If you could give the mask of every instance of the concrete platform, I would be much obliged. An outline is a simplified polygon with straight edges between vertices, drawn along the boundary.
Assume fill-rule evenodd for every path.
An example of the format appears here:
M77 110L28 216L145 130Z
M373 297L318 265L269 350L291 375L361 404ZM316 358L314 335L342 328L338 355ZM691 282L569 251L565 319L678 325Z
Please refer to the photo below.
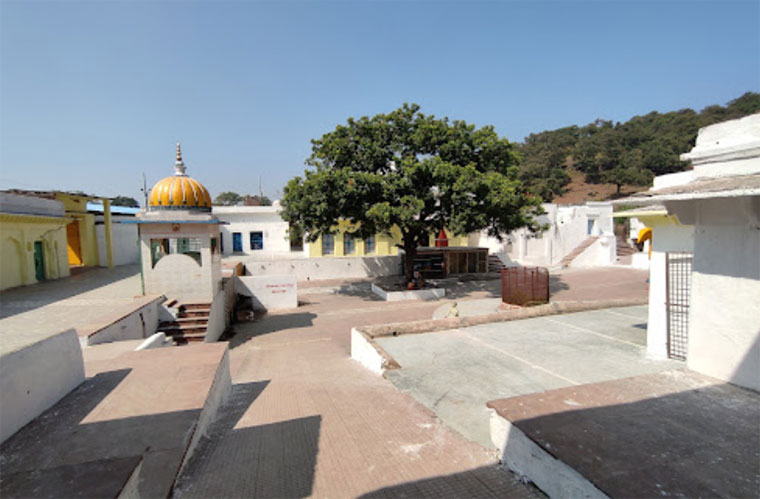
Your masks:
M489 425L490 414L485 404L490 400L545 391L551 389L616 379L678 368L681 363L648 359L645 353L647 306L632 306L485 324L429 333L378 337L374 340L402 367L383 373L393 384L433 411L447 424L469 439L492 448Z
M496 411L492 419L492 437L508 467L526 476L551 497L757 497L760 492L760 394L689 371L670 371L565 388L488 402L488 406Z
M96 345L87 349L85 368L88 379L63 399L19 431L0 446L1 475L0 497L113 497L128 492L132 483L140 497L167 497L176 478L231 389L227 344L203 344L182 348L171 348L119 353L109 344L101 356Z

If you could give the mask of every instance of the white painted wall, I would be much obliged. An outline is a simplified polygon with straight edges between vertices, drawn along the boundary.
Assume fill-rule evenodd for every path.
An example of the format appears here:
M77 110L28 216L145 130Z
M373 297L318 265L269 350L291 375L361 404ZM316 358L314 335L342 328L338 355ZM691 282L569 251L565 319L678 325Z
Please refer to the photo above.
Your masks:
M80 337L80 342L82 346L86 346L117 341L147 338L155 333L158 328L160 309L163 308L161 304L166 299L165 296L161 295L118 320L97 331L86 337Z
M6 353L0 358L0 392L2 399L0 406L0 444L25 425L49 408L84 381L84 370L83 359L76 330L71 329L17 350Z
M137 226L136 224L124 224L118 222L126 220L134 220L134 217L112 215L113 259L113 264L116 266L135 263L139 262L139 240ZM96 215L95 220L95 230L98 248L99 264L102 267L108 267L105 239L105 228L102 215Z
M265 261L250 259L244 261L247 275L275 275L294 274L297 281L328 279L346 279L376 277L398 275L402 273L401 256L397 255L390 256L362 257L301 258L283 259Z
M290 253L289 230L289 224L283 220L279 214L280 206L260 207L239 206L229 207L214 207L212 211L220 220L227 223L220 227L223 240L223 255L233 255L232 233L240 232L243 246L242 253L252 255L286 254ZM263 232L264 250L252 250L250 243L250 232Z
M491 252L497 254L505 265L533 265L550 267L556 265L591 235L600 236L614 234L614 223L612 218L613 204L606 202L588 202L584 205L570 206L560 206L549 203L542 205L546 214L538 218L541 224L549 224L549 229L541 234L532 234L524 229L515 230L507 236L504 243L500 243L494 238L489 238L484 234L480 235L479 246L488 247ZM611 265L616 259L614 248L610 257L609 246L606 242L603 247L587 248L583 266ZM592 234L589 234L589 220L592 220Z
M272 310L296 308L298 304L296 275L292 274L286 274L284 275L248 276L236 276L236 290L239 294L252 297L254 309L261 310Z
M172 224L168 224L145 224L141 226L141 253L145 294L163 294L172 299L176 298L186 302L194 301L211 302L220 288L221 280L221 255L218 250L212 254L210 237L218 237L218 226L211 224L180 224L172 231ZM201 266L190 256L179 254L170 254L163 257L152 267L150 240L165 238L186 238L201 238Z
M214 342L218 340L230 324L230 318L236 299L236 277L231 277L223 280L222 288L215 296L211 305L205 338L204 342Z
M356 328L352 328L351 333L351 358L355 360L372 372L378 375L382 375L385 369L385 360L373 346L367 337L361 334Z
M755 390L760 390L760 196L723 198L665 204L668 208L694 223L694 261L689 322L689 340L687 362L690 369Z
M660 359L667 359L667 321L666 298L666 252L694 252L694 230L692 226L678 225L671 220L662 217L659 224L652 223L653 235L652 239L653 243L650 264L650 277L647 334L647 355L653 358Z
M602 235L572 261L569 266L573 268L583 268L610 265L616 261L616 237L608 233Z

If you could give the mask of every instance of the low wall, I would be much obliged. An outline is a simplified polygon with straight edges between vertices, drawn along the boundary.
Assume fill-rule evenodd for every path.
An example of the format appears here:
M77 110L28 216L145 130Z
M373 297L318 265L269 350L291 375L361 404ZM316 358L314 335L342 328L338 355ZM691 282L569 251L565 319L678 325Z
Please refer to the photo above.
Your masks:
M445 297L445 288L435 288L416 290L394 291L387 291L372 283L371 286L371 290L385 301L415 301L413 300L424 301L437 300Z
M611 299L611 300L554 302L549 304L497 311L489 314L414 321L408 322L356 327L351 330L351 357L376 374L382 374L385 370L396 369L401 366L373 339L378 337L425 333L455 329L490 323L504 322L560 314L608 308L647 304L647 299Z
M341 278L347 279L390 276L402 274L401 264L402 260L398 254L390 256L362 257L326 257L291 259L264 261L253 259L244 260L247 275L257 276L294 274L297 281L318 280Z
M160 308L164 308L160 304L167 299L162 295L155 297L149 297L129 311L118 315L107 325L93 330L79 329L79 335L80 343L83 347L102 343L147 338L154 334L158 328Z
M551 453L546 451L525 435L522 431L491 409L492 413L490 421L491 438L493 443L500 451L500 461L519 476L526 477L550 497L575 497L604 499L608 497L584 477L567 464L555 458Z
M285 275L247 276L241 276L235 277L236 283L236 289L239 294L252 297L254 310L272 310L296 308L298 304L296 275L290 274Z
M213 300L211 306L204 342L214 342L218 340L230 324L233 309L235 305L236 295L236 277L232 277L222 280L222 289L218 291Z
M83 358L76 331L72 329L3 355L0 359L0 392L2 399L0 406L0 442L4 441L25 425L49 408L85 380Z
M609 265L615 264L616 258L616 238L612 235L602 235L587 248L576 257L572 261L569 266L574 268L593 267Z

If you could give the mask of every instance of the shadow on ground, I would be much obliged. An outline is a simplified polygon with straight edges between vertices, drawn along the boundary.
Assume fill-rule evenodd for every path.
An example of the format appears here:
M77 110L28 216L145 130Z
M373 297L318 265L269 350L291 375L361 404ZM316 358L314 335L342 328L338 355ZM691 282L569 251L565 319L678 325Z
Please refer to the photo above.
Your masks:
M255 320L246 322L239 322L234 324L233 329L234 333L229 339L229 348L234 349L250 340L251 338L288 329L311 327L317 315L310 312L297 312L288 314L257 314Z
M228 401L220 410L218 419L212 426L207 437L203 438L195 454L178 479L174 497L306 497L312 494L321 422L321 416L317 415L256 426L240 427L241 419L265 389L269 380L235 385Z
M514 475L496 465L477 468L463 472L429 478L400 484L379 489L360 496L363 499L411 497L416 498L456 498L473 497L484 498L525 497L526 487L522 483L517 482ZM546 497L537 489L531 487L536 497Z
M515 414L511 422L542 448L551 450L551 455L567 464L611 497L754 497L760 489L760 432L760 396L755 392L724 383L616 405L607 405L577 410L567 410L565 389L554 400L545 393L519 397L519 407L510 409ZM619 396L619 390L613 395L603 393L609 382L593 385L584 393L582 387L574 387L578 397L605 397L600 403ZM523 418L518 415L531 409L548 415ZM632 396L639 397L642 390L638 385L631 387ZM506 452L511 452L508 442Z

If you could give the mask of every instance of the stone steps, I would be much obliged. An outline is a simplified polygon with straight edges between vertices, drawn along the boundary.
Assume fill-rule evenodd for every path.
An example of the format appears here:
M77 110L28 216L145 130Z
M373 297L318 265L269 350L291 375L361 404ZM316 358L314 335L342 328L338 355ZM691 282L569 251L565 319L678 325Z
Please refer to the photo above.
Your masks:
M596 236L590 236L580 244L576 247L560 261L561 268L567 268L576 257L577 257L597 240L599 238Z

